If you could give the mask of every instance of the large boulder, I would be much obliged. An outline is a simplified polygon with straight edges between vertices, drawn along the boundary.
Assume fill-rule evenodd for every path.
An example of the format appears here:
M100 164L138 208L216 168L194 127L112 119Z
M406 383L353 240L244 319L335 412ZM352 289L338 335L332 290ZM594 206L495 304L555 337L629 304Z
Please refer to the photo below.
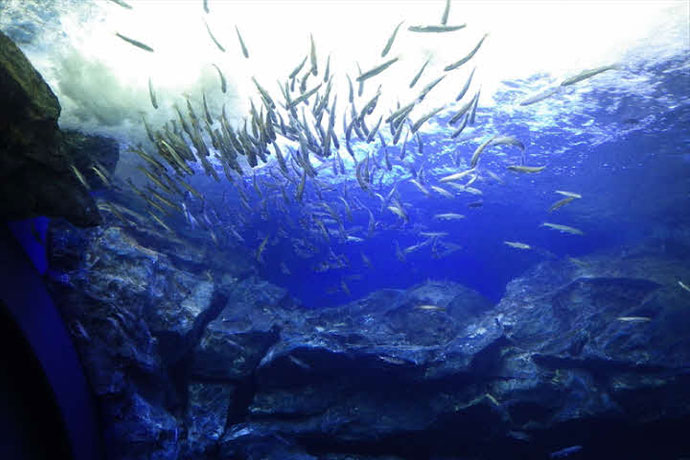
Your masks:
M57 123L60 112L60 106L56 97L22 52L7 36L0 32L0 219L17 220L39 216L64 217L75 225L90 226L100 224L100 217L94 202L85 186L80 183L72 168L75 164L80 171L87 171L91 163L72 158L70 154L71 150L63 146L64 140ZM103 156L111 159L105 163L111 163L114 156L110 153ZM112 151L113 140L108 147Z

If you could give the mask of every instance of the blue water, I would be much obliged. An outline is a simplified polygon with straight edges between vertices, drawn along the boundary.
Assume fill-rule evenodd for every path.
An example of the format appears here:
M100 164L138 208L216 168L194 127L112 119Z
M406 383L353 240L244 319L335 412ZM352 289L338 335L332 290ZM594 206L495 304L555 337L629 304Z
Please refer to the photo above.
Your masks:
M689 144L690 109L686 103L671 108L663 107L659 100L683 100L690 91L687 76L681 73L663 74L660 69L651 69L661 78L652 97L641 98L634 94L617 95L593 88L588 93L586 107L563 104L563 115L558 124L543 131L532 130L525 124L533 118L529 109L519 116L507 117L500 113L478 110L476 133L486 133L483 124L501 125L501 132L515 135L527 145L526 164L548 166L542 173L522 175L503 170L505 164L515 164L520 151L504 148L506 156L500 157L490 150L481 160L481 166L501 176L503 185L488 177L473 184L484 192L482 196L463 194L452 200L437 195L427 198L409 183L402 182L397 189L410 214L410 222L404 225L391 211L380 212L380 200L373 199L355 188L350 192L374 211L383 229L362 242L339 244L334 234L328 247L348 260L349 266L320 273L313 272L314 261L295 257L286 238L266 250L261 273L268 279L287 288L307 306L316 307L347 302L380 288L405 288L428 279L452 280L473 288L495 301L499 300L508 282L534 264L546 259L569 256L575 257L628 245L633 246L651 238L669 236L678 225L687 226L690 220L690 153ZM394 240L403 248L423 241L418 235L419 230L448 232L447 240L463 248L443 258L433 258L428 246L408 255L404 263L395 256ZM447 140L444 135L423 135L424 154L415 156L414 165L452 166L452 155L440 153ZM584 197L552 213L546 212L550 205L563 197L553 192L557 189L581 193ZM539 226L544 221L570 225L582 230L583 236L562 233ZM441 212L457 212L467 216L462 221L434 222L432 215ZM597 145L601 134L575 133L586 122L602 127L607 140ZM368 213L356 210L350 227L361 226L366 234ZM526 242L535 250L523 251L503 245L504 240ZM255 227L256 234L268 234L274 229L275 221ZM476 142L461 147L461 157L467 160L476 146ZM326 201L333 207L339 207L337 197L326 194ZM290 276L280 272L278 259L290 267ZM326 246L317 233L309 240L322 247ZM371 260L372 269L363 264L361 252ZM345 282L351 294L342 291L341 281ZM380 193L384 196L391 186L383 186ZM479 201L483 204L479 207L467 207ZM416 153L416 144L406 149ZM508 91L500 97L510 100ZM401 169L404 179L410 174ZM392 153L399 149L388 146Z

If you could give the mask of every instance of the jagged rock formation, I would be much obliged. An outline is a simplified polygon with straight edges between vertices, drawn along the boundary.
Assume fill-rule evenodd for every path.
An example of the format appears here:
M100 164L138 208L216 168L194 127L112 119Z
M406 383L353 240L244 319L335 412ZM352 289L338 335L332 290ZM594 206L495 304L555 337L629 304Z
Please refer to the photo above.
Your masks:
M17 46L0 31L0 220L18 220L37 216L64 217L76 225L85 226L97 225L101 220L93 200L84 186L79 182L70 168L71 164L76 165L88 178L91 174L89 168L95 160L100 161L109 171L113 170L118 158L118 147L116 141L96 136L86 136L76 133L61 133L56 124L61 111L58 100L40 75ZM92 179L92 184L96 186L103 185Z
M461 459L547 458L549 452L579 444L584 458L674 458L690 446L679 431L690 419L690 296L676 284L677 277L690 278L687 262L628 251L581 259L544 262L509 284L504 298L495 306L474 291L450 282L428 282L405 291L385 290L337 308L304 310L284 290L258 278L247 255L242 265L237 254L220 254L202 246L155 240L155 232L134 234L118 227L81 231L64 225L51 230L54 291L69 324L101 405L112 459L177 458L200 459ZM207 273L198 269L212 252L216 268ZM649 321L620 321L619 317L646 317ZM423 310L418 305L435 305L444 309Z

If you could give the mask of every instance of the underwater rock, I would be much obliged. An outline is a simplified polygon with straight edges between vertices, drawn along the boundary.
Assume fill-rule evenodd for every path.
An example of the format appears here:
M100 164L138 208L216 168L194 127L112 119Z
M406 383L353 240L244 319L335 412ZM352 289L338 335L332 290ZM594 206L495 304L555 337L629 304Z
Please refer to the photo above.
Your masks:
M81 185L70 168L70 159L61 146L62 136L56 123L60 114L60 106L56 97L22 52L7 36L0 32L0 219L16 220L39 216L64 217L75 225L92 226L100 223L100 217L93 200L86 189Z
M189 387L189 399L186 417L187 433L186 451L180 455L184 458L204 458L208 457L225 431L227 415L232 395L232 389L229 385L213 383L191 383Z
M628 251L541 263L510 283L502 300L496 306L472 290L452 282L429 282L404 290L380 290L343 306L310 310L302 308L283 289L254 276L238 277L238 272L213 270L211 274L198 271L195 264L172 258L173 246L154 252L145 232L112 227L83 230L62 223L51 229L51 267L55 292L103 410L106 433L116 458L369 459L465 458L543 458L567 446L580 445L589 456L593 445L615 437L620 458L639 458L647 439L634 433L654 433L657 445L674 431L662 428L690 422L690 296L677 286L677 278L690 279L690 270L682 260L655 258L645 252ZM203 250L188 242L190 254Z

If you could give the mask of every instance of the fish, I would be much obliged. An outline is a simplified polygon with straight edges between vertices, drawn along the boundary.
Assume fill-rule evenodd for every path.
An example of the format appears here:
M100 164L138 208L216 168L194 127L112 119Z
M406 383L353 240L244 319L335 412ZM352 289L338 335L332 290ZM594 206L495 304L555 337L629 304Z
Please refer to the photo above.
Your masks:
M475 47L471 50L469 54L457 61L446 66L443 70L447 72L455 69L459 67L470 60L477 52L489 34L487 32L480 40Z
M408 181L417 187L421 192L427 196L430 196L430 192L416 179L413 178Z
M203 0L203 8L206 13L209 14L210 12L208 5L208 0Z
M690 292L690 286L686 285L683 281L679 280L677 282L680 287L685 290L689 292Z
M442 220L458 220L466 218L464 217L466 216L460 214L454 213L441 213L433 216L435 219Z
M533 248L529 245L525 243L509 241L504 241L504 245L505 244L513 248L519 249L526 250L532 249Z
M385 70L393 64L399 60L399 57L395 57L365 72L360 74L356 79L360 83L370 78L379 74Z
M449 14L451 1L450 0L446 0L445 8L443 14L442 13L441 24L446 26L448 18Z
M450 192L446 190L439 186L431 185L431 188L438 193L443 196L447 198L455 198L455 196Z
M158 104L155 92L153 86L151 78L149 76L148 82L148 86L150 99L151 103L154 108L154 109L158 109Z
M418 102L421 102L432 89L441 81L445 78L445 75L443 75L426 85L422 90L420 94L417 99Z
M470 86L474 74L476 70L476 67L474 67L469 76L465 84L457 96L455 100L456 102L463 98L467 92Z
M471 168L475 168L479 160L479 158L482 153L492 142L498 135L494 135L478 146L474 152L471 158L470 164Z
M257 262L262 263L263 263L263 260L262 255L265 249L269 239L269 235L267 235L262 241L259 246L256 252L256 258Z
M421 76L429 62L430 62L430 58L424 62L424 63L417 73L416 73L409 86L410 88L414 87L417 82Z
M326 67L324 74L323 81L324 83L328 81L329 80L330 72L330 63L331 55L329 54L327 58Z
M404 263L406 260L405 254L404 253L401 249L398 242L394 240L395 251L396 257L399 261Z
M574 198L576 197L567 197L563 199L558 201L551 206L548 210L548 212L552 212L566 205L576 199Z
M453 125L464 115L473 107L475 100L478 96L478 92L472 99L464 104L456 113L449 121L449 125Z
M544 170L546 166L534 166L514 165L510 165L505 168L507 169L515 172L526 173L536 173L540 172Z
M222 72L219 67L215 64L212 64L216 69L218 73L221 83L221 89L222 93L226 93L227 89L227 83L225 78Z
M317 92L318 90L322 85L320 82L317 86L304 93L297 98L293 100L289 107L293 107L297 105L302 102L303 102L310 98L313 94Z
M582 195L577 193L567 191L559 190L555 190L555 193L560 194L567 197L580 198L582 198Z
M593 69L585 70L578 74L569 78L565 79L559 86L568 86L592 77L606 71L611 70L617 69L620 67L616 64L612 65L608 65L599 67Z
M151 52L155 52L152 48L145 44L141 42L125 36L119 33L116 33L115 35L134 46L146 51Z
M493 404L496 406L500 406L501 405L500 403L494 396L487 392L488 393L485 393L486 398Z
M315 43L312 34L310 34L310 44L311 42L310 51L310 57L311 67L310 71L312 75L317 76L318 72L317 60L316 53Z
M352 295L344 279L341 279L340 282L340 286L342 290L347 296L351 296Z
M542 227L546 227L561 231L562 232L578 235L584 235L584 232L576 228L569 226L545 222L541 224Z
M288 355L289 360L296 365L301 368L306 370L310 370L311 366L303 361L297 358L292 355Z
M554 459L563 458L569 456L582 450L584 448L580 445L575 445L573 446L567 447L551 453L549 455L549 459Z
M404 221L406 222L410 221L408 216L401 204L397 203L395 203L395 204L387 206L387 209L394 213Z
M235 26L236 31L241 48L243 54L245 58L249 58L249 53L244 41L239 30L237 26Z
M439 238L444 237L449 235L449 233L447 232L420 232L419 235L426 238Z
M470 125L474 125L477 107L478 107L478 103L481 92L481 86L480 86L475 96L473 105L469 115L469 123Z
M532 95L521 101L518 105L524 106L533 104L539 102L552 96L561 91L561 86L556 86L554 87L549 87L542 91L538 93Z
M71 164L70 163L70 168L72 171L74 175L83 186L88 190L92 189L91 188L85 178L75 165Z
M651 321L651 317L635 316L621 316L623 317L619 317L615 318L619 321L624 322L636 323L647 322Z
M103 183L105 185L109 187L112 185L107 177L107 175L103 169L97 165L92 165L90 168L99 178Z
M437 33L457 31L466 27L466 24L462 24L460 25L451 26L445 25L423 25L411 26L407 29L412 32L423 33Z
M381 58L385 57L390 50L395 39L399 29L404 22L405 21L401 21L395 28L393 32L389 38L381 54Z
M112 2L124 8L129 9L133 9L131 5L128 4L122 0L109 0Z
M148 214L154 219L154 221L167 231L169 233L174 234L173 230L159 217L156 214L149 210L147 210Z
M207 31L211 39L221 52L225 52L225 48L220 44L212 32L207 22L205 21L204 21Z
M295 78L296 78L297 74L301 71L308 57L306 54L304 58L297 67L289 74L289 79L291 80Z
M412 125L411 129L411 133L416 133L422 125L434 116L438 114L442 110L445 108L442 106L432 110L424 115Z
M370 260L364 253L365 252L360 252L363 264L369 268L372 268L372 264Z
M408 363L406 361L399 358L392 357L384 355L377 355L377 358L384 362L388 364L397 365L404 365Z
M414 307L415 309L425 311L432 311L441 312L446 311L446 307L428 304L424 304L422 305L418 305Z
M467 170L452 174L441 178L439 182L445 183L443 182L457 181L474 172L476 170L473 168Z
M295 199L299 202L301 202L303 197L304 189L306 181L306 176L307 174L306 169L304 169L299 183L296 192Z
M502 145L509 145L518 147L522 151L526 150L524 144L518 139L512 136L496 136L491 142L491 146Z

